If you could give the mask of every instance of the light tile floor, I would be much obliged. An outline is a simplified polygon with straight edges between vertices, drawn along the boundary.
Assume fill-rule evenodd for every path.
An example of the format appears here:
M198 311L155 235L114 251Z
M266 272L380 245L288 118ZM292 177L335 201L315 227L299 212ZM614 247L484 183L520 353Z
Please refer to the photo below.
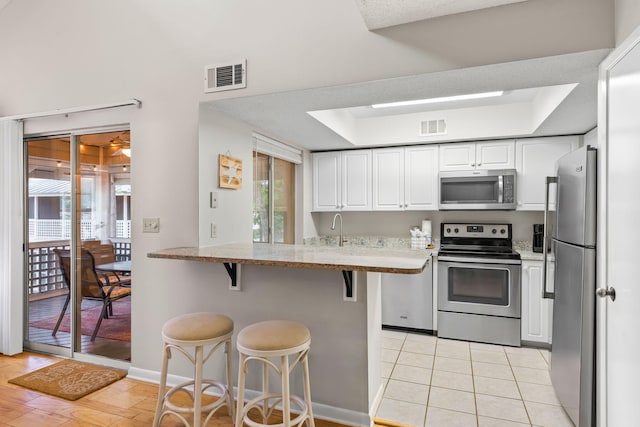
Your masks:
M443 339L431 336L384 330L382 356L384 393L376 417L419 427L514 427L518 426L555 427L574 426L560 405L551 384L549 373L549 351L530 348L518 348Z

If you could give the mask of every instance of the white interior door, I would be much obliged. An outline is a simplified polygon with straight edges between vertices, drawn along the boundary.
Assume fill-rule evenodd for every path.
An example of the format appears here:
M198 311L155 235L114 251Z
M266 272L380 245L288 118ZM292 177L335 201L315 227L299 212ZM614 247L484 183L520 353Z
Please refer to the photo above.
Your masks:
M640 32L636 31L608 60L609 64L604 64L601 76L608 81L607 90L607 102L608 112L603 123L606 127L606 142L605 193L604 206L606 210L604 261L604 282L599 285L615 288L616 300L606 299L606 348L605 377L606 426L640 425L640 413L637 409L637 387L640 382L640 336L637 331L640 320L638 305L640 298L640 282L637 275L638 269L637 244L640 240L640 230L635 223L640 216L640 199L638 189L640 178L640 168L638 164L640 157L640 121L637 114L640 109Z

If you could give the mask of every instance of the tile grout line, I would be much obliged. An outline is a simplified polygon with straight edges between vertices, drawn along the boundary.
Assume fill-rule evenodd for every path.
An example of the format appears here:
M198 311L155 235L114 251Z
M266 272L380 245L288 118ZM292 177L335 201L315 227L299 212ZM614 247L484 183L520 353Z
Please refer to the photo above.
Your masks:
M478 409L477 400L477 395L476 391L475 380L473 364L473 355L471 349L471 345L469 345L469 353L471 372L471 376L474 398L474 404L476 415L475 413L476 425L478 426L480 425Z
M438 344L438 339L435 335L435 344L433 352L432 364L431 365L431 372L429 380L429 392L427 398L425 409L425 414L423 422L423 425L426 427L427 420L429 409L429 402L431 398L433 385L432 385L435 368L435 363Z
M533 425L533 422L526 405L521 391L519 382L517 380L511 361L507 352L505 351L508 364L515 381L518 392L520 396L520 399L524 408L526 414L529 421L529 425Z

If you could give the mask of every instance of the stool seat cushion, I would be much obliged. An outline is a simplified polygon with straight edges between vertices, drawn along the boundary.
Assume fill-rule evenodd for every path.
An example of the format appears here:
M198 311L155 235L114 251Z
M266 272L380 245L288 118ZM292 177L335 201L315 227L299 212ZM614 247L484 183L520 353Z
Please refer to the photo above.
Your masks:
M292 321L280 320L270 320L256 323L243 328L238 335L237 340L238 345L248 349L263 351L281 350L282 349L293 348L303 344L310 340L311 335L307 327L300 323Z
M211 339L223 336L233 331L233 321L229 317L219 314L203 312L191 313L175 317L165 323L162 330L162 334L171 339L186 341L197 341Z

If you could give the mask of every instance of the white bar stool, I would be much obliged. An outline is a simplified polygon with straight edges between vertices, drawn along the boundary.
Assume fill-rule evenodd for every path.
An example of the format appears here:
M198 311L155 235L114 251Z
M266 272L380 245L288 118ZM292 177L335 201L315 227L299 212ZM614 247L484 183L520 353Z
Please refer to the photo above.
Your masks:
M308 364L308 354L310 347L311 336L307 326L297 322L280 320L273 320L256 323L248 326L241 330L237 338L236 344L239 354L239 370L237 404L235 427L242 427L244 423L252 427L273 426L289 427L293 425L300 426L306 421L309 427L315 426L312 412ZM245 379L248 369L248 363L252 360L262 362L263 378L263 393L245 404L244 400L245 386ZM298 363L302 364L304 379L304 401L297 396L290 395L289 375ZM281 376L282 388L282 394L273 393L269 392L269 367L273 368L275 372ZM267 424L268 420L279 403L282 403L282 414L283 422L278 424ZM262 423L249 418L248 412L256 407L262 418ZM300 409L300 414L291 420L291 402L295 403ZM268 358L281 358L279 366ZM288 359L291 354L294 358L292 362Z
M171 319L165 323L162 329L162 337L164 342L162 367L158 397L153 425L157 427L165 416L172 414L179 418L184 425L189 426L188 420L181 414L189 413L193 414L193 427L199 427L207 424L216 411L226 404L230 415L234 420L234 402L231 382L231 339L233 332L233 321L227 316L211 313L202 312L182 315ZM185 355L194 366L194 372L193 379L179 384L165 392L168 364L173 348ZM203 366L217 349L221 348L223 344L226 355L226 383L202 378L203 374ZM193 402L193 407L178 406L170 401L171 397L180 390L187 393ZM214 402L202 407L202 394L210 387L216 387L220 392L220 397ZM201 414L209 412L203 424L201 424ZM204 349L208 346L212 347L204 357ZM194 354L187 350L188 347L194 347Z

